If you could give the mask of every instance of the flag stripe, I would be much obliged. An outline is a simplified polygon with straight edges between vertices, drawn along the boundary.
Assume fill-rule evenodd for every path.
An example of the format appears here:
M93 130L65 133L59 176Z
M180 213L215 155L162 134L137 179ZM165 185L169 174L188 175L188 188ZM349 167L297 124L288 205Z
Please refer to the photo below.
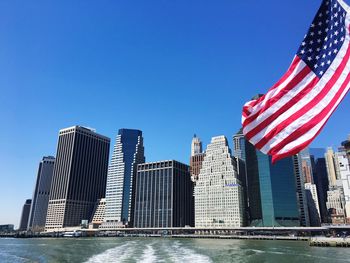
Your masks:
M259 117L261 117L258 115L263 113L268 109L269 109L277 102L283 97L291 90L307 77L311 72L311 69L308 67L303 63L299 63L299 65L303 65L302 66L301 70L297 70L296 75L292 79L287 81L283 83L282 84L276 92L279 92L271 98L267 100L261 102L265 105L260 105L261 107L257 110L252 109L250 112L250 116L246 119L244 125L248 125L258 118ZM272 94L273 92L269 93Z
M303 61L297 56L295 56L291 64L291 65L287 71L278 82L271 87L268 93L264 95L258 100L250 101L254 102L249 105L252 109L251 109L250 113L254 112L259 106L263 105L274 95L276 95L272 92L277 88L281 86L285 83L288 83L289 78L293 75L294 76L298 74L303 67L300 67L300 63Z
M344 98L349 91L350 87L349 82L348 85L341 96L341 97L333 107L333 108L328 114L325 119L315 126L312 133L307 133L300 137L299 136L299 141L297 140L288 144L278 153L274 155L273 156L273 162L275 162L286 157L299 153L299 152L307 147L315 138L322 130L328 120ZM303 137L309 137L313 136L309 139ZM348 78L350 78L349 75Z
M256 145L257 149L262 149L268 142L274 138L275 141L284 134L287 132L283 131L289 126L289 130L293 130L293 125L296 121L298 125L302 125L303 121L301 120L307 121L309 117L313 116L317 111L323 108L325 104L330 104L329 100L333 95L331 91L338 89L335 86L336 83L341 76L345 68L348 64L349 59L350 55L350 50L348 47L346 55L344 59L332 77L327 83L320 91L318 94L309 93L309 95L313 95L314 97L311 101L307 103L303 103L304 106L293 114L280 123L274 126L269 126L270 130ZM274 144L268 143L270 144L263 148L274 147ZM302 120L299 118L303 117Z
M274 113L265 116L269 116L266 119L261 122L250 131L246 134L246 136L249 140L251 139L259 133L263 131L268 127L268 125L277 120L278 117L289 109L303 98L315 87L319 80L319 79L316 75L311 81L305 84L296 87L297 91L298 89L302 90L295 96L291 96L291 99L286 103L282 102L278 104L284 105L281 107L276 107L276 111L274 108L269 109ZM259 141L251 140L255 143ZM257 146L257 148L261 148L262 146L261 147Z

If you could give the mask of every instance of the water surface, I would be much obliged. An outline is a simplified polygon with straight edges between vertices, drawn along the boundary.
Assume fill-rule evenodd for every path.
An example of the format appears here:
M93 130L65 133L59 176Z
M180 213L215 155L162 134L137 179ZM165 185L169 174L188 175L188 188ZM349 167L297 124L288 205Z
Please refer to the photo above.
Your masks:
M152 238L108 238L46 239L43 238L39 239L0 239L0 263L15 262L86 262L90 263L95 262L99 263L118 262L219 262L274 262L278 263L289 262L315 262L319 263L324 262L330 263L335 262L350 262L350 248L327 248L309 247L308 242L282 241L262 241L240 240L194 239Z

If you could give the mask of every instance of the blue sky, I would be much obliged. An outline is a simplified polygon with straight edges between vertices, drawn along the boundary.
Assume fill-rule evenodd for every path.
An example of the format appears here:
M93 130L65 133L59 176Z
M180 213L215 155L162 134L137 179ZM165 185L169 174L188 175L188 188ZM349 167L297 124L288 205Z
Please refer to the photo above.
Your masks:
M0 120L1 124L0 135L0 223L19 223L21 208L26 198L31 198L39 161L45 155L55 155L58 130L73 125L83 125L96 128L98 132L111 138L113 145L118 128L136 128L144 131L146 160L176 159L188 163L191 138L196 132L206 145L212 136L224 134L228 137L232 146L231 137L240 127L241 106L255 94L264 92L279 79L288 67L321 2L320 0L286 0L252 1L167 0L141 1L112 0L96 1L89 0L31 1L4 0L0 2ZM336 146L350 134L349 124L350 96L347 96L322 132L312 145L316 147Z

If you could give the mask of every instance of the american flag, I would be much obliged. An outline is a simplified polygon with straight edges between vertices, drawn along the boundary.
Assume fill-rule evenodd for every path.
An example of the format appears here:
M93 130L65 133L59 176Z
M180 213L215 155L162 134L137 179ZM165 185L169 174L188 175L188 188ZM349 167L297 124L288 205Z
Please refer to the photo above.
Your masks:
M242 120L243 132L248 140L258 149L264 153L272 156L273 162L298 153L309 145L320 132L330 117L349 90L350 72L350 50L349 46L350 40L349 32L350 18L350 8L341 0L324 0L287 72L265 95L246 103L243 108Z

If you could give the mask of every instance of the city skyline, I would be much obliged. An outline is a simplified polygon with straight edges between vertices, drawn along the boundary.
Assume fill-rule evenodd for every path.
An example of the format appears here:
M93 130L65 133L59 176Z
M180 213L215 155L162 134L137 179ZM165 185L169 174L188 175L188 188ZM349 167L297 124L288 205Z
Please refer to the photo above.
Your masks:
M0 155L0 179L7 187L0 192L0 199L10 198L11 202L1 202L0 210L8 212L0 217L0 223L12 223L18 226L21 208L25 199L31 198L37 171L37 164L44 155L55 155L59 129L74 125L91 126L96 128L98 132L111 138L114 145L114 136L119 128L133 128L142 130L145 138L145 154L149 162L167 159L175 159L188 164L189 144L195 132L207 146L212 136L221 135L231 138L240 127L241 109L244 103L257 93L264 93L286 70L321 1L285 1L283 7L276 0L259 3L253 1L212 3L195 1L191 3L183 0L175 3L156 2L151 6L141 1L136 5L125 2L118 4L112 2L83 4L64 1L55 4L6 2L0 3L0 32L4 39L0 46L0 68L3 73L0 77L0 86L3 93L0 99L0 119L4 126L0 131L1 144ZM350 132L349 126L345 121L350 110L350 96L348 95L311 146L325 148L329 146L338 147ZM297 12L302 4L305 12ZM189 114L197 112L194 118ZM230 149L233 143L229 139ZM184 123L180 130L179 123Z

